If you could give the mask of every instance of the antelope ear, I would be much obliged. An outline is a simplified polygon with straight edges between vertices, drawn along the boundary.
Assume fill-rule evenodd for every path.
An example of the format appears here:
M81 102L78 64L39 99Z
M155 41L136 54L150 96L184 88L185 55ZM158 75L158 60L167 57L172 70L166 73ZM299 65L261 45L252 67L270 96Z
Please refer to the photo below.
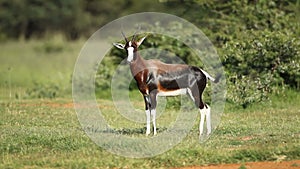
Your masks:
M137 42L137 47L139 47L147 36L147 35L141 39Z
M120 43L113 43L114 46L120 49L124 49L125 47L125 45Z

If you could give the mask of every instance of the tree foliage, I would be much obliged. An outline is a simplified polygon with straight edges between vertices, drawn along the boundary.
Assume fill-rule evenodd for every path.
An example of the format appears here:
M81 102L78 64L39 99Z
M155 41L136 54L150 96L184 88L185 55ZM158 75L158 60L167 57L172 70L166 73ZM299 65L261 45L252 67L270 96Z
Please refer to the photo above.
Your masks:
M0 0L0 38L4 39L9 38L16 38L14 39L23 38L27 39L34 38L42 38L49 34L58 33L62 33L69 39L76 39L80 37L89 37L92 33L103 25L122 15L125 9L134 5L133 1L128 1L110 0L109 2L105 1L93 0L48 0L46 1L42 0Z

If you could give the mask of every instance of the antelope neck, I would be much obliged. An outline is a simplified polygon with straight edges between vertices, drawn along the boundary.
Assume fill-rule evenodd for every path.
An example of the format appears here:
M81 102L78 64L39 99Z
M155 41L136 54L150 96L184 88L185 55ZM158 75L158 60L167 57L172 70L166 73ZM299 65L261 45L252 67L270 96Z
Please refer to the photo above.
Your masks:
M137 52L134 53L134 58L132 62L130 62L130 68L133 76L137 75L140 72L146 69L145 60L140 56L141 55Z

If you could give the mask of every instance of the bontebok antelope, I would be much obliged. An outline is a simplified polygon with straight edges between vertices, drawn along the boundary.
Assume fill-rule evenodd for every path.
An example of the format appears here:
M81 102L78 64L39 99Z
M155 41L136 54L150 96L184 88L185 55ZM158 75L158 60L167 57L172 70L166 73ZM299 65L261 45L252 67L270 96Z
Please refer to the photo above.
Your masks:
M144 97L146 117L146 135L150 135L150 126L151 116L152 114L153 130L155 136L157 134L156 127L156 114L157 96L173 96L183 94L188 94L194 102L197 107L199 108L201 116L199 127L200 133L200 137L203 133L204 120L206 117L207 129L207 134L211 134L211 123L210 108L207 104L203 102L202 98L202 94L206 86L207 80L208 79L216 83L219 81L220 77L218 75L215 79L208 74L208 73L197 67L184 64L167 64L162 62L158 60L146 60L142 58L138 52L138 48L142 43L145 40L146 36L137 41L136 40L136 34L134 34L132 39L129 41L122 31L122 34L125 39L126 44L116 43L112 44L116 47L120 49L125 49L127 53L127 61L130 65L131 72L133 76L137 83L138 88Z

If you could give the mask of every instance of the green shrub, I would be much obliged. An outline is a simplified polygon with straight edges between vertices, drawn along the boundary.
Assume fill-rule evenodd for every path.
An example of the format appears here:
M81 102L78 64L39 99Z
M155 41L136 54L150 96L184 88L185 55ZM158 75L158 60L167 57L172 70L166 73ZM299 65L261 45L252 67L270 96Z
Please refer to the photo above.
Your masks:
M235 102L244 107L251 103L264 100L264 99L268 98L268 94L275 90L279 86L279 90L283 87L288 86L294 88L299 89L300 85L300 41L295 37L290 36L286 33L265 31L261 32L252 31L248 31L243 35L248 37L243 39L229 42L222 48L221 52L223 56L223 64L227 73L229 90L228 93L228 99Z
M38 46L34 49L38 52L41 52L47 54L56 53L54 54L59 53L65 51L67 49L65 43L67 42L63 35L61 34L56 34L52 35L49 35L49 38L42 43Z
M35 82L34 85L34 87L30 88L27 89L25 93L25 98L48 98L53 99L57 97L61 97L63 96L62 92L63 93L62 89L59 86L59 85L52 83L39 83Z

